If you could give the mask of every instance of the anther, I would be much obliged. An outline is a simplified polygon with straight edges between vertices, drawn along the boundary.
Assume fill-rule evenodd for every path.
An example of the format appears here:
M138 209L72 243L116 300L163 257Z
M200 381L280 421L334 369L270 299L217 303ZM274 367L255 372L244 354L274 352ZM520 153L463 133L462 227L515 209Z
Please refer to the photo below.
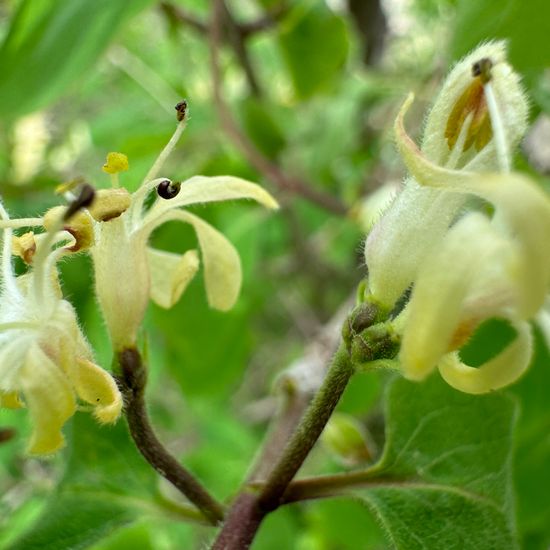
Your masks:
M96 193L94 188L88 184L83 184L80 190L79 194L68 206L63 216L63 220L66 221L70 219L73 215L81 209L89 207L93 202L95 198Z
M181 187L181 183L176 182L172 182L169 180L163 180L157 187L157 192L160 197L167 200L171 199L178 195Z
M176 117L179 122L183 121L186 118L187 114L187 110L188 104L186 100L182 100L181 102L177 103L175 107L176 113Z
M484 84L488 83L491 79L491 70L493 66L493 63L490 58L483 58L473 64L472 69L472 75L475 77L480 77L481 82Z

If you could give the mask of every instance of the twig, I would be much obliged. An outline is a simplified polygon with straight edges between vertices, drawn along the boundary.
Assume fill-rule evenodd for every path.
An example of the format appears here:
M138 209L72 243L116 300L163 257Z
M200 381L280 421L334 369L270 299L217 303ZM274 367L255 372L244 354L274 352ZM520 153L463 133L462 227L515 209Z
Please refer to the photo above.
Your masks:
M242 492L233 505L212 550L240 550L249 548L264 517L283 503L286 489L312 449L333 412L353 372L349 356L345 345L341 344L333 359L327 375L319 391L311 403L275 466L271 471L259 494L249 491Z
M227 38L233 49L245 74L251 93L257 97L261 96L261 90L248 53L245 43L245 37L241 31L239 25L235 20L230 10L224 1L222 3L224 14L224 27L226 31Z
M258 33L271 28L283 17L288 13L291 5L283 3L265 14L260 16L255 20L247 22L235 22L236 30L242 38L246 39ZM208 24L197 16L186 10L180 6L175 5L167 1L160 1L160 9L171 19L180 23L188 25L197 31L203 34L207 34L209 29Z
M286 176L277 165L273 163L259 151L246 135L240 129L234 119L223 97L219 56L219 50L221 42L221 28L224 12L223 0L214 0L213 7L213 15L210 30L210 40L211 66L214 100L223 129L240 149L251 164L262 174L282 190L288 191L300 196L335 214L344 216L347 212L347 207L335 197L318 190L301 179Z
M144 393L147 377L146 370L139 353L134 347L121 351L118 355L118 361L121 371L119 382L122 387L125 403L125 411L130 433L139 451L157 472L171 483L195 505L213 525L220 523L224 516L224 507L210 495L198 480L175 459L164 447L155 434L149 420L144 399Z
M208 24L200 19L200 18L189 12L180 6L177 6L169 2L161 1L160 6L161 10L165 13L168 18L179 23L186 24L203 34L208 34Z
M248 477L248 484L257 481L263 481L282 453L311 400L322 384L329 362L337 347L340 337L341 327L356 297L352 296L350 300L346 301L329 322L323 326L306 350L304 355L292 363L280 376L277 383L283 394L281 407L271 426L260 454Z
M287 504L300 501L323 498L344 494L352 488L371 486L384 486L400 484L404 481L392 477L381 475L378 469L374 468L369 470L306 478L294 481L288 486L284 496L284 503Z

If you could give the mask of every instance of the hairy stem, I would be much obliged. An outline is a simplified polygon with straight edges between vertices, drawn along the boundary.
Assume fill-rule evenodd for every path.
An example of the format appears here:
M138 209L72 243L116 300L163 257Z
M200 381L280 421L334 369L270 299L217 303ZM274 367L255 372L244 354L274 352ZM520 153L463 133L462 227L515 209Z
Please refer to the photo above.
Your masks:
M331 416L353 373L353 369L347 349L342 343L333 358L331 366L321 387L310 405L279 460L268 477L259 498L260 505L268 510L276 508L280 503L286 489L314 446Z
M144 392L147 378L146 369L139 352L134 348L127 348L118 353L118 362L121 372L119 379L124 396L125 406L125 413L131 435L139 451L151 466L162 476L170 482L198 508L211 524L216 525L222 521L224 516L224 507L212 497L197 479L174 458L165 448L155 434L149 420L144 397Z
M345 344L341 344L333 359L323 384L311 403L301 421L258 494L252 493L250 488L241 493L234 503L220 533L211 550L239 550L249 548L264 517L284 503L284 496L289 484L302 465L315 444L333 412L349 381L353 370Z

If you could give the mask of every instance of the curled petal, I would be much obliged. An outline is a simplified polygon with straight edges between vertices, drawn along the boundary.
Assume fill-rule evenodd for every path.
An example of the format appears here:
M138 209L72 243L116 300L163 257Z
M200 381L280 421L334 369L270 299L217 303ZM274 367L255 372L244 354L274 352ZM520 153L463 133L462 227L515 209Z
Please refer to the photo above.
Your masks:
M495 262L499 262L501 276L506 280L507 242L492 229L488 220L479 214L470 214L458 222L449 232L441 247L436 250L426 260L420 271L407 309L400 358L404 374L409 379L420 380L429 374L443 355L451 349L456 349L463 339L462 332L466 338L475 327L476 311L468 311L468 319L464 314L465 300L472 294L479 294L479 287L486 280L482 271L492 267ZM494 292L494 288L483 288L485 295Z
M116 421L120 415L122 407L122 397L118 388L114 380L110 374L94 363L88 360L79 358L70 371L70 378L79 397L84 401L94 406L94 415L97 420L102 423L111 423Z
M521 85L519 76L506 61L506 44L503 40L482 44L457 63L446 79L427 118L422 143L422 151L431 161L443 165L449 157L449 145L443 136L449 128L450 118L457 114L456 108L466 92L480 79L472 74L473 64L484 59L491 60L491 85L503 125L506 130L508 147L512 149L517 145L526 131L528 110L526 98ZM495 169L498 165L494 140L491 140L476 153L470 166L474 170ZM470 132L479 122L474 115ZM484 127L485 131L490 132L491 128Z
M170 210L154 221L156 226L171 220L183 221L192 225L197 235L201 249L204 268L204 274L207 297L209 305L219 310L226 311L232 308L239 295L242 278L242 270L239 256L235 248L222 234L200 218L188 212L181 210Z
M461 391L473 394L480 394L499 389L513 383L522 375L529 365L532 354L533 344L530 326L527 322L512 323L517 332L517 338L498 355L477 368L469 367L462 362L456 352L449 354L442 359L438 366L441 375L448 384Z
M151 298L158 305L164 308L168 309L178 302L182 294L199 269L199 258L196 250L189 250L184 255L175 254L150 248L147 248L147 257L151 278Z
M424 157L418 148L406 133L403 124L403 116L411 101L407 100L396 122L397 139L399 148L407 167L413 176L421 185L475 195L495 205L496 209L495 219L507 232L518 245L517 279L518 285L518 310L525 319L535 314L542 304L550 283L550 205L550 198L535 184L528 178L517 173L505 174L473 173L475 172L449 170L434 164Z
M32 345L28 351L26 360L20 371L20 385L32 419L33 431L27 451L32 454L50 454L60 449L64 444L64 438L61 432L61 428L77 409L71 384L66 376L38 346Z
M195 176L181 183L181 188L177 196L168 200L159 200L148 215L146 221L170 209L197 203L203 203L239 199L252 199L270 209L278 209L278 204L272 196L260 186L240 178L229 176L219 176L213 177Z

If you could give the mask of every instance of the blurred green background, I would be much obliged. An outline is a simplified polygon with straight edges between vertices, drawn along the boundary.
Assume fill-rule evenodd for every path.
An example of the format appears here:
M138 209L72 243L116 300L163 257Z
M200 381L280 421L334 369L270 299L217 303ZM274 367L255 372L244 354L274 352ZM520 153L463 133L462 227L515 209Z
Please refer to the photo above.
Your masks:
M360 249L370 217L360 208L365 198L385 183L399 183L404 171L393 145L391 127L396 110L409 89L419 97L409 127L419 135L423 113L450 65L484 39L507 38L512 63L523 76L532 104L531 119L540 126L550 115L550 4L542 0L227 0L221 44L217 44L222 78L222 99L249 145L247 150L221 125L214 96L210 38L211 3L206 0L3 0L0 6L0 191L11 216L33 216L59 201L53 191L58 183L82 176L98 187L111 186L101 167L108 151L122 151L130 157L130 171L121 175L122 184L133 191L174 130L174 104L187 97L191 115L187 130L162 173L177 181L195 174L235 174L263 184L284 204L275 216L249 204L210 205L196 209L229 237L241 253L244 275L242 295L235 309L223 314L208 309L200 276L195 279L179 303L169 312L150 305L144 332L152 375L147 394L153 419L164 442L223 500L235 493L276 409L275 380L300 357L365 275ZM203 548L211 531L179 522L174 491L154 475L131 446L123 421L113 428L99 428L81 413L67 426L68 448L59 456L45 462L23 456L27 421L25 413L0 411L0 426L17 429L16 437L0 446L0 547L8 547L23 534L16 548L93 548L97 550ZM550 383L548 356L541 339L534 367L511 391L522 406L515 436L514 478L518 527L524 549L544 549L550 544L550 422L546 389ZM355 501L334 500L282 508L267 519L253 548L261 549L337 550L391 547L365 508ZM111 363L111 352L94 297L88 257L80 256L62 266L65 293L77 308L81 322L103 367ZM376 448L382 448L383 421L380 400L387 377L377 373L354 378L339 408L369 429ZM255 169L250 154L273 163L286 178L296 178L331 200L330 208L280 187L281 181ZM550 161L533 138L517 156L517 165L547 185ZM191 230L168 224L153 235L157 247L181 252L195 245ZM319 445L306 464L307 473L337 471L347 467L325 446Z

